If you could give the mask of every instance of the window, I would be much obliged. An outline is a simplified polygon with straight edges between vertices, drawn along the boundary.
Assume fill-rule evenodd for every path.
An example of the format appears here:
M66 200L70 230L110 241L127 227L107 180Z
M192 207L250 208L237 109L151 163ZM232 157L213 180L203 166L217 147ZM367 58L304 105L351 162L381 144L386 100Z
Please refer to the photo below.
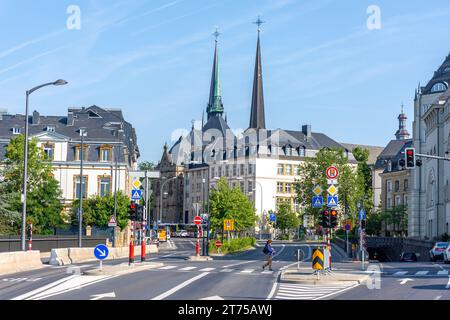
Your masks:
M408 195L404 195L403 205L404 204L406 206L408 206Z
M388 180L387 183L387 191L390 192L392 191L392 181Z
M55 132L55 126L51 125L50 125L48 127L47 125L46 131L49 132Z
M284 192L283 183L281 182L277 182L277 191L278 193L282 193Z
M229 177L229 166L227 165L225 165L225 176L228 177Z
M245 175L244 164L240 164L240 174L241 176Z
M299 175L299 165L293 165L293 175Z
M99 176L98 179L99 189L99 193L98 193L100 197L104 197L110 194L111 194L111 177L109 176Z
M236 176L237 174L237 166L235 163L233 166L233 176Z
M443 71L445 73L450 72L450 67L446 67Z
M303 145L301 148L300 146L299 152L299 156L301 157L305 157L305 148Z
M79 145L75 146L75 159L76 161L80 161L81 157L81 147L82 146ZM84 146L83 155L83 160L86 161L88 160L88 146L86 145Z
M240 181L240 189L243 193L244 192L245 186L244 185L244 181Z
M218 168L218 177L222 177L222 168L220 165Z
M278 171L277 171L279 175L283 175L284 173L284 171L283 164L278 164Z
M291 183L286 183L285 186L285 192L287 193L291 193Z
M445 84L441 82L437 82L439 83L434 84L431 89L431 92L436 92L445 91L447 88Z
M397 179L395 182L395 190L394 188L395 192L397 192L399 191L399 182Z
M14 135L17 135L21 133L21 128L17 127L14 127L12 130Z
M292 166L290 164L286 164L285 169L285 174L288 175L292 175Z
M395 199L395 206L397 206L401 205L401 197L400 196L396 196Z
M392 208L392 203L391 198L387 198L387 208L390 209Z
M104 162L108 162L112 161L112 147L108 146L104 146L100 147L100 161Z
M248 174L253 174L253 166L254 165L250 164L248 166Z
M409 185L408 179L405 179L404 182L404 191L407 191L409 187L408 183Z
M54 158L54 145L52 144L44 144L43 146L43 150L46 155L46 158L49 160L53 160Z
M80 176L75 176L74 179L74 191L75 199L80 199L80 191L82 191L83 197L83 199L87 198L87 191L88 193L87 186L87 182L88 178L87 176L83 176L82 190L80 190Z
M388 169L387 167L388 172L392 171L392 164L391 160L388 160Z
M253 190L253 185L252 181L248 181L248 192L252 192Z

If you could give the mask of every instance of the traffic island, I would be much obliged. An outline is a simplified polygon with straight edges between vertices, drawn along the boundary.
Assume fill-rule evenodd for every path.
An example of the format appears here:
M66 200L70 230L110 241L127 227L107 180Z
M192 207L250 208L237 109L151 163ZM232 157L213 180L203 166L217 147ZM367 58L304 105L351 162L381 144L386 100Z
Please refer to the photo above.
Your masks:
M185 259L185 260L194 261L209 261L213 260L213 258L209 256L190 256Z
M299 283L319 285L324 284L361 284L366 282L370 277L368 273L354 271L356 272L351 273L339 271L324 272L320 272L319 281L317 278L317 274L309 268L305 269L289 268L281 271L280 278L280 283Z
M159 268L165 265L163 263L147 262L140 263L135 263L133 264L123 263L116 265L103 265L101 271L99 267L92 269L87 270L83 272L83 275L95 276L104 275L119 275L131 273L138 272L150 269Z

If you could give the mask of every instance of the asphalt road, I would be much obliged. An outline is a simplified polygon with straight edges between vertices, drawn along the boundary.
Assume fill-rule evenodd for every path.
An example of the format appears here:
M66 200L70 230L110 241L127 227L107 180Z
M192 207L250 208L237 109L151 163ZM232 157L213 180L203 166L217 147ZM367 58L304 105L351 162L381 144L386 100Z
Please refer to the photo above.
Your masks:
M311 250L315 243L274 242L273 246L276 251L273 264L273 272L261 269L265 259L262 253L263 243L259 243L255 249L237 254L218 257L211 261L190 261L184 259L195 253L195 243L193 239L173 239L176 250L162 249L159 254L151 254L147 260L164 263L162 267L116 276L93 276L83 275L82 271L98 267L98 262L94 262L62 267L47 266L41 269L4 276L0 276L0 299L61 300L108 300L112 299L129 300L162 300L166 299L187 300L212 299L238 300L293 299L343 299L348 300L373 299L450 299L449 269L446 265L429 263L400 263L370 264L371 268L379 267L380 273L374 273L372 277L379 277L380 289L375 288L369 289L366 284L347 286L330 285L316 286L282 284L278 282L280 270L297 264L296 252L300 249L301 267L310 267ZM358 270L358 264L346 261L345 254L340 250L333 247L333 267L339 269ZM106 265L124 263L126 259L103 263Z

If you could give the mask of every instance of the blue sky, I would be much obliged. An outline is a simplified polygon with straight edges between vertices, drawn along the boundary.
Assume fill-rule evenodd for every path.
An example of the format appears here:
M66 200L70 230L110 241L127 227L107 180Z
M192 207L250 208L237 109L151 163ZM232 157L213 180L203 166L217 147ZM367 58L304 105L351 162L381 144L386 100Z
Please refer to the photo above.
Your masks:
M24 112L24 91L34 86L60 78L70 81L68 86L46 88L33 94L30 107L46 115L65 115L68 107L93 106L122 108L126 119L136 127L142 160L159 161L164 141L170 143L184 129L190 129L192 119L200 120L208 99L214 39L211 35L218 25L222 34L219 39L223 103L228 116L228 122L233 129L244 129L248 126L256 40L256 26L251 23L260 14L265 22L261 35L267 128L301 129L302 124L311 124L313 131L326 133L336 141L383 146L393 138L398 126L397 116L403 101L408 118L408 128L411 132L414 91L420 81L424 86L449 52L450 4L449 0L404 0L400 1L330 0L125 0L57 0L28 1L24 0L1 0L0 6L0 107L14 114ZM367 7L373 4L381 8L381 30L370 30L366 27ZM81 30L68 30L66 26L68 5L78 5L81 10Z

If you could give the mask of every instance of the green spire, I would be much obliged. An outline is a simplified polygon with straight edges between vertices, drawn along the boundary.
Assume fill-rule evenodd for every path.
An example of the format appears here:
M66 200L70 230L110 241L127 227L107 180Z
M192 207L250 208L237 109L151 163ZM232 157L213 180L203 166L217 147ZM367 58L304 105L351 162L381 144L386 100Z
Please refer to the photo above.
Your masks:
M217 30L214 34L216 36L215 45L215 49L213 66L211 82L210 95L208 104L207 108L208 120L212 116L217 114L222 115L224 111L221 95L220 76L218 54L218 43L217 38L219 34Z

